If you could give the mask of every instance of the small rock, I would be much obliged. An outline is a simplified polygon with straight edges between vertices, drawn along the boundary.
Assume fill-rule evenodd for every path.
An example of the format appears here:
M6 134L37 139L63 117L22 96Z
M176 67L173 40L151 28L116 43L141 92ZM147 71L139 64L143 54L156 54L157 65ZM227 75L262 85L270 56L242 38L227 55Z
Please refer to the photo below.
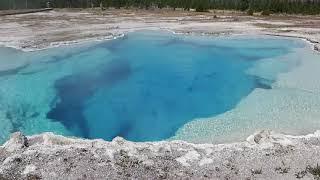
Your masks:
M319 51L320 53L320 45L314 45L314 49L315 51Z
M111 141L114 143L118 144L119 145L123 145L125 142L124 138L120 137L116 137Z
M21 132L17 132L12 134L10 139L4 144L4 148L9 152L13 152L19 150L23 148L28 147L28 140Z
M31 173L35 171L36 170L36 166L32 165L27 165L22 173L22 174L26 175Z
M269 130L262 130L252 135L247 138L247 142L251 143L252 144L257 144L262 148L267 148L271 147L275 145L286 146L294 146L294 142L293 142L283 134L279 134Z
M260 140L263 138L261 134L258 134L254 135L254 141L255 143L259 144Z

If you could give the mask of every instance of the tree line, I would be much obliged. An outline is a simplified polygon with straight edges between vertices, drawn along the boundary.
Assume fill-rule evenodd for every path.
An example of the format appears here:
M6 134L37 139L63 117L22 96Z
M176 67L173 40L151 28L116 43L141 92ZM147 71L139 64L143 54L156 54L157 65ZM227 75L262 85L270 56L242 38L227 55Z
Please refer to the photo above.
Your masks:
M233 10L248 11L258 12L265 11L269 11L275 13L286 13L293 14L291 13L308 14L320 14L320 0L0 0L0 9L12 9L35 8L42 8L48 5L47 1L52 7L59 8L81 8L102 7L107 8L111 7L118 8L138 8L142 9L159 8L169 8L176 9L178 8L186 10L194 9L198 11L207 11L210 9Z

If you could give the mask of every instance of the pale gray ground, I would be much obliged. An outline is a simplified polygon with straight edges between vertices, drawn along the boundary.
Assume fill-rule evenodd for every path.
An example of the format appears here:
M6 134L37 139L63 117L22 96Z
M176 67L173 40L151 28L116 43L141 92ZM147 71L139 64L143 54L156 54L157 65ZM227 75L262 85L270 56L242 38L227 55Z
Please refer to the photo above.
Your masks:
M203 13L180 11L156 10L151 11L137 10L108 10L104 11L98 10L71 10L59 9L55 11L5 16L0 16L0 46L11 47L24 50L29 51L87 41L111 39L118 36L132 31L141 30L167 30L179 33L193 33L207 35L245 34L250 35L265 34L286 36L299 37L310 41L314 49L320 50L320 16L292 16L276 15L268 17L258 16L247 16L238 12L226 11L217 11L210 13ZM24 65L29 62L13 63L0 63L0 71L16 68Z
M320 42L320 16L294 16L276 15L268 17L260 16L247 16L238 12L224 11L216 11L212 13L201 13L181 11L156 10L152 11L136 10L108 10L104 11L96 10L53 10L55 11L7 16L0 16L0 45L15 47L25 50L31 50L88 40L110 38L114 36L136 30L149 29L164 29L182 33L191 33L219 35L220 34L268 34L290 36L308 38L316 44Z
M134 143L117 138L111 142L100 140L91 140L73 139L48 133L29 137L25 137L20 133L15 133L9 141L0 148L0 179L307 179L320 178L320 167L316 168L320 160L320 132L305 136L296 137L277 134L267 131L263 131L249 137L246 142L224 145L202 144L192 144L180 141L148 143Z

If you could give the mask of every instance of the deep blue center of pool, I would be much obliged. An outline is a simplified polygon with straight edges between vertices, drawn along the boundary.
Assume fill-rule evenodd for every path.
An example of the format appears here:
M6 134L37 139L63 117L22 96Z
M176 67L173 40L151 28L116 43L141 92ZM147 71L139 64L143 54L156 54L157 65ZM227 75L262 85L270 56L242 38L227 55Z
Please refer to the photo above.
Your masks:
M271 88L265 80L247 74L246 70L252 66L254 62L262 59L274 57L288 52L284 42L266 39L267 44L274 44L274 46L266 46L253 39L223 40L207 40L203 38L186 38L165 34L157 35L153 33L133 33L123 38L101 44L93 48L100 48L110 51L114 56L110 61L109 57L105 63L94 70L86 71L70 75L57 80L54 84L59 100L47 115L47 118L61 122L77 136L89 138L102 138L110 140L117 136L123 137L129 140L140 141L161 140L173 136L177 129L186 123L196 118L210 117L227 111L234 107L242 98L246 96L255 88Z

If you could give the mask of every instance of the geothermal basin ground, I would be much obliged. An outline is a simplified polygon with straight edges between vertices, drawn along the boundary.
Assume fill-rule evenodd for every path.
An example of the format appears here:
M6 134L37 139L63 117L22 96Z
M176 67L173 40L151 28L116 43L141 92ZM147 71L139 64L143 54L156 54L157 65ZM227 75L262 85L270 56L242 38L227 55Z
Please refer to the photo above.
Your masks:
M105 140L111 140L119 136L131 141L146 142L146 148L178 146L187 154L183 155L175 151L170 156L173 167L178 163L181 167L177 171L185 170L192 162L196 166L208 166L204 173L207 177L224 177L235 178L240 171L241 177L253 177L259 174L264 178L269 176L274 178L313 177L311 168L315 166L316 161L309 159L313 156L318 157L318 133L306 136L273 135L269 130L292 135L310 134L319 129L320 82L319 77L320 58L319 51L319 16L274 16L268 17L256 16L250 17L234 12L197 13L193 12L114 10L101 11L89 10L54 10L56 11L23 15L1 16L0 49L1 60L0 65L0 106L1 128L0 141L4 143L12 132L21 131L28 135L32 135L50 131L58 134L92 139L101 138ZM8 163L15 153L30 153L31 148L37 148L40 153L50 144L57 148L69 148L64 145L59 146L61 138L51 143L55 136L47 134L25 138L21 135L16 135L3 146L3 170L5 176L15 168L19 168L15 177L27 177L30 173L42 177L52 178L57 175L46 174L37 160L33 163L27 160L30 156L22 156L23 164ZM212 169L217 162L211 153L205 155L199 151L201 145L187 144L176 140L182 140L194 143L222 143L243 141L249 136L247 142L203 148L208 151L213 148L220 152L224 149L231 150L219 160L230 159L229 163L218 163L232 168L219 171L220 167ZM247 171L236 169L244 163L243 159L235 158L233 153L239 153L246 156L256 149L259 153L249 157L263 162L274 171L266 171L259 167L253 167L254 163L248 164ZM120 159L134 157L140 159L143 154L130 154L140 148L140 144L135 144L133 148L124 150L128 153L120 152ZM284 158L294 157L304 152L306 159L297 158L289 168ZM157 169L161 161L153 158L158 154L153 151L147 157L157 163L148 165ZM76 140L72 147L88 149L87 145L79 147L75 144L83 142ZM116 151L123 149L124 140L119 140L120 145ZM269 160L260 154L269 154L274 151ZM111 164L120 162L112 160L114 156L110 156ZM64 150L61 156L70 156ZM164 140L159 144L149 142ZM135 172L136 178L144 176ZM281 167L273 167L282 161ZM192 176L182 173L180 177ZM201 177L196 172L193 177ZM263 130L252 136L253 132ZM70 140L61 140L69 144ZM143 164L150 161L143 159ZM111 173L109 177L117 177ZM283 158L278 158L282 152Z

